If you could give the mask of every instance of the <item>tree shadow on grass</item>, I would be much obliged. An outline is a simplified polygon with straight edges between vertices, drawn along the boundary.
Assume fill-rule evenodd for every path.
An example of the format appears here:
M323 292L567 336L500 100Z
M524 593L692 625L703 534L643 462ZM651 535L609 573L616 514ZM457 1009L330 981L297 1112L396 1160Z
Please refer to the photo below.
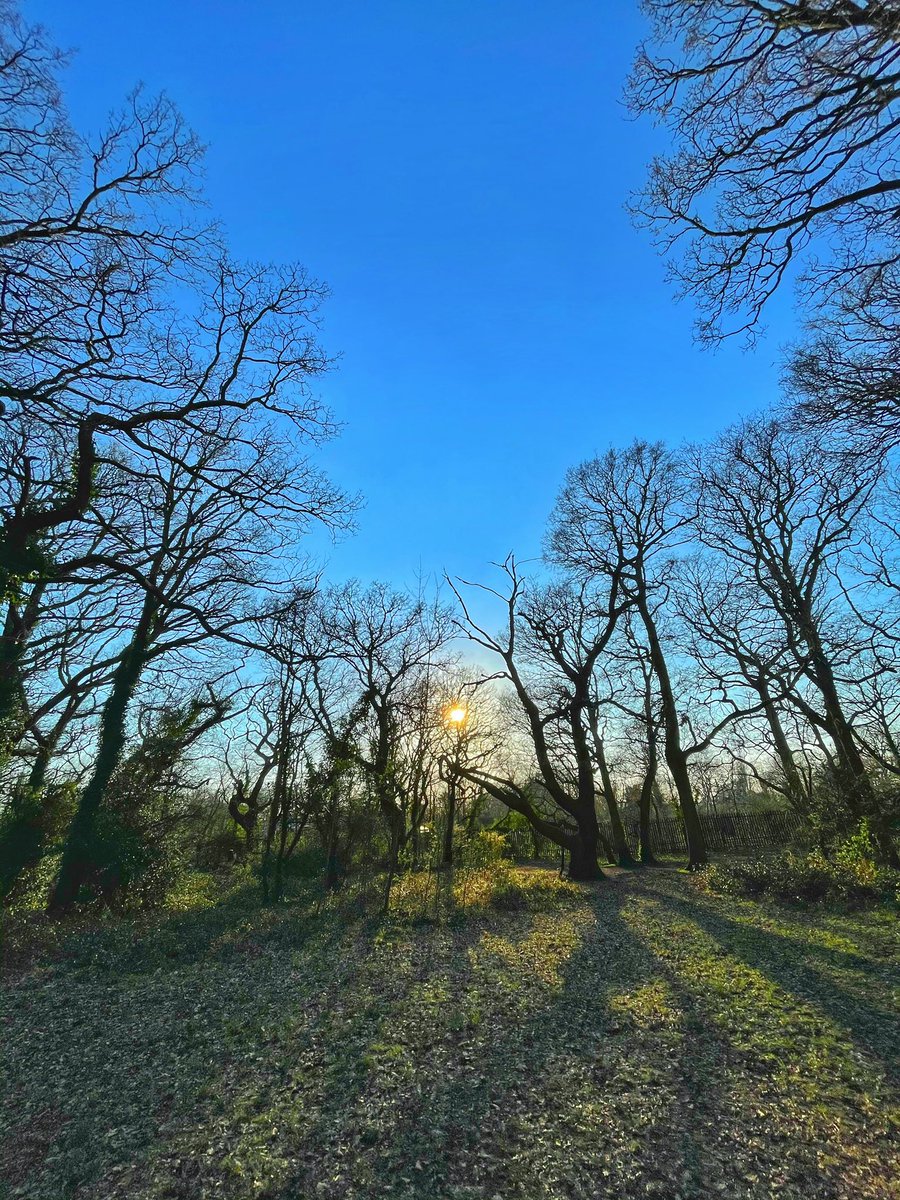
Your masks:
M398 1058L375 1064L363 1086L318 1127L321 1156L311 1160L307 1146L294 1146L300 1165L264 1193L273 1200L297 1196L401 1197L416 1200L499 1196L543 1200L567 1197L682 1195L841 1197L843 1172L853 1166L838 1147L829 1170L820 1169L818 1141L798 1133L780 1138L773 1128L768 1063L713 1020L694 992L622 915L632 890L616 883L585 890L580 911L556 912L533 922L527 934L511 941L502 923L487 929L475 944L456 938L443 964L451 964L452 984L439 1005L422 1012L426 1032L417 1042L400 1012L391 1013L392 1036L402 1038ZM471 967L462 973L452 968L467 948ZM528 980L535 973L544 977L540 988ZM440 973L429 984L440 991ZM460 1010L469 1017L453 1023Z
M521 910L490 909L450 926L346 924L343 914L242 908L167 922L139 946L120 946L125 976L91 968L91 955L31 980L22 1010L8 1009L16 1092L3 1107L15 1134L43 1113L63 1113L64 1129L47 1137L48 1162L24 1183L27 1200L144 1197L150 1199L306 1200L394 1200L555 1200L604 1196L830 1198L880 1195L845 1139L874 1154L878 1145L852 1095L827 1095L836 1052L822 1060L811 997L798 993L781 1040L796 1053L800 1073L785 1072L765 1039L782 999L758 981L766 963L750 963L744 937L725 944L732 904L695 903L682 879L637 871ZM829 1101L824 1115L817 1114L816 1091Z
M316 914L299 906L266 911L252 902L252 891L217 908L89 930L69 931L48 961L35 963L28 974L11 978L0 996L0 1054L4 1084L0 1100L0 1190L18 1188L14 1195L48 1200L119 1195L117 1179L196 1118L197 1109L215 1103L224 1073L247 1060L278 1059L286 1024L312 1030L339 995L355 961L350 948L363 932L359 923L348 928L335 910Z
M900 1084L900 1015L893 1000L900 978L895 961L876 959L857 952L819 943L804 926L804 914L785 911L773 914L760 910L758 915L741 911L735 916L728 915L726 904L670 886L662 888L658 898L671 911L695 923L717 941L721 949L767 977L785 991L811 1004L850 1036L866 1054L879 1061L893 1086Z
M367 1084L370 1074L391 1064L394 1047L384 1021L410 988L454 977L480 924L477 920L452 931L350 920L344 903L326 905L321 912L297 905L267 911L254 903L251 890L214 909L69 933L49 960L10 982L2 1007L5 1093L0 1100L0 1183L36 1200L128 1196L262 1195L253 1179L279 1176L279 1139L283 1133L293 1170L298 1145L314 1167L321 1157L321 1135Z

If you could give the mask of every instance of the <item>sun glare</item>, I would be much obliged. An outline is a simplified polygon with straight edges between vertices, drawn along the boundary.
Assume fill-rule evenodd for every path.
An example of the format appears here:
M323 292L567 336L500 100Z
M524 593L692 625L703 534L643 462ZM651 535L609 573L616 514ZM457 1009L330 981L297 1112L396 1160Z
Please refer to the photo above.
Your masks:
M459 726L465 723L467 716L467 710L465 706L461 705L453 705L447 712L447 720L454 725Z

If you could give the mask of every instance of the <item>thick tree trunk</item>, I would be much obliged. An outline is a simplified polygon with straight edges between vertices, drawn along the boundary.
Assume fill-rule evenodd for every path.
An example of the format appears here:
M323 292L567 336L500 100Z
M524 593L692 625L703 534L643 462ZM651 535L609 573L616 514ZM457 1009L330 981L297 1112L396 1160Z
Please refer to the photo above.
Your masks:
M49 901L48 911L59 915L71 909L81 887L91 875L95 865L97 819L109 784L119 763L126 739L125 724L129 704L145 664L156 607L148 596L139 624L132 641L120 660L113 677L111 689L103 709L98 750L94 772L81 794L77 810L68 833L58 876Z
M812 652L813 664L828 724L828 733L834 743L843 783L846 803L852 815L858 818L868 818L881 857L885 863L895 868L900 867L900 858L851 726L844 713L832 668L818 637L818 631L807 634L807 642Z
M50 576L50 561L41 551L39 543L42 536L82 515L90 503L96 459L94 440L96 417L84 416L78 425L73 484L70 493L55 507L43 510L31 502L30 465L25 461L25 482L15 510L7 516L0 532L0 596L15 596L21 579L37 579L27 606L29 610L22 618L11 602L0 636L0 751L8 747L8 739L14 734L21 693L21 665L28 634L38 619L37 601Z
M14 602L9 602L0 637L0 758L15 749L23 734L24 694L21 671L30 635L38 621L40 609L40 600L46 584L42 581L34 586L22 613ZM0 591L6 574L0 570ZM11 581L7 576L6 586L11 587Z
M593 881L602 878L603 874L598 861L599 829L595 810L591 804L590 811L585 811L578 820L578 834L571 842L568 848L570 853L569 878L575 881Z
M32 795L42 791L46 781L46 777L58 738L47 737L41 743L29 774L27 786Z
M654 798L654 790L658 761L658 756L654 733L650 731L648 747L648 760L639 798L639 825L640 859L643 864L649 866L657 865L657 860L653 851L651 835L651 808Z
M688 852L688 869L692 871L700 868L708 862L706 845L699 814L694 801L685 757L679 748L673 747L670 753L668 743L666 749L666 760L678 794L684 823Z

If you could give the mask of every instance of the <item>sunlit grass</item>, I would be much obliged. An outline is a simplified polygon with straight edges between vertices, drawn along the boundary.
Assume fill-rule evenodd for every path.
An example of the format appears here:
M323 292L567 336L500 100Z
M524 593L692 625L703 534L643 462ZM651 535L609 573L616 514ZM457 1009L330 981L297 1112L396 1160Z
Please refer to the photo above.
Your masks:
M877 1200L888 1195L892 1094L883 1063L891 1048L891 1023L856 1000L867 978L887 986L890 963L862 946L883 946L885 930L870 916L823 926L807 938L805 918L696 894L686 877L641 871L593 886L565 884L552 873L500 866L446 875L447 909L422 921L418 907L427 879L399 876L388 916L359 911L350 893L262 909L249 892L149 923L78 933L70 949L59 947L11 986L4 1001L4 1078L11 1082L0 1101L0 1147L13 1194L29 1200L185 1200L214 1195L231 1200L394 1200L557 1200L603 1196L807 1200L816 1195ZM842 1009L834 971L856 982L853 1003Z

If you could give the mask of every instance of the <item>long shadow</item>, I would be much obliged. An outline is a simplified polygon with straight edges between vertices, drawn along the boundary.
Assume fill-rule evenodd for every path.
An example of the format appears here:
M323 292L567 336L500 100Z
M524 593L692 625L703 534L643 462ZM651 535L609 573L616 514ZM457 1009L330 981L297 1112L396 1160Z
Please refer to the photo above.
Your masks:
M533 912L494 912L452 928L346 926L340 914L267 913L245 905L167 921L133 946L100 939L28 986L28 1007L10 1011L4 1035L16 1040L10 1078L25 1079L25 1091L0 1102L16 1129L40 1114L60 1112L65 1125L46 1145L55 1157L24 1184L26 1200L229 1197L288 1200L299 1197L418 1200L500 1196L525 1200L611 1196L781 1196L788 1200L845 1196L839 1149L829 1167L817 1167L817 1144L794 1129L803 1111L779 1108L757 1054L709 1018L708 1004L665 957L635 931L634 904L652 901L710 934L728 955L763 973L779 972L782 986L818 1004L823 982L784 937L773 958L768 933L754 932L682 894L684 883L655 872L633 872L584 890L576 902ZM79 1159L78 1142L112 1135L120 1139L89 1162ZM124 980L90 968L107 956L130 969ZM827 950L822 962L848 967L844 952Z
M155 1179L167 1178L166 1197L186 1198L207 1193L243 1195L237 1184L232 1194L221 1170L224 1153L241 1174L260 1174L274 1182L253 1197L327 1195L328 1164L340 1164L339 1139L346 1138L357 1161L365 1163L369 1149L377 1147L389 1129L391 1098L372 1084L377 1075L402 1075L407 1065L397 1061L418 1039L417 1021L409 1022L428 1008L424 989L437 993L440 1005L451 1011L457 1009L473 973L463 965L486 925L476 918L459 927L372 926L375 943L337 994L332 994L312 1024L291 1028L280 1041L277 1052L261 1063L258 1052L244 1069L237 1063L214 1110L195 1113L192 1126L185 1125L166 1150L155 1157L151 1170ZM214 1131L224 1113L237 1132L218 1142ZM413 1048L419 1055L440 1047L442 1040L426 1038ZM110 1196L138 1194L139 1175L131 1177L126 1190L109 1192Z
M596 889L591 902L598 923L562 966L560 985L524 1022L509 1021L488 1039L475 1032L460 1046L460 1062L411 1102L398 1097L373 1162L352 1178L365 1196L398 1195L398 1180L407 1179L408 1196L425 1198L473 1194L538 1197L618 1195L780 1195L801 1198L842 1196L876 1176L875 1192L886 1183L890 1152L888 1136L870 1117L864 1097L842 1093L827 1098L828 1114L819 1111L831 1087L830 1070L854 1065L838 1047L830 1060L819 1063L817 1029L799 1012L789 1014L786 1041L798 1062L780 1063L766 1041L765 1022L778 1016L777 998L766 996L763 1009L746 1019L737 997L711 1005L701 980L691 983L668 958L637 937L631 913L622 914L631 897L656 899L654 882L636 875ZM653 997L661 990L671 996L676 1022L654 1011ZM845 1128L842 1140L831 1145L835 1118ZM663 935L677 936L676 923L663 922ZM272 1193L286 1200L289 1188Z
M489 977L475 991L487 1012L450 1039L438 1026L412 1077L398 1074L387 1095L369 1088L333 1114L338 1120L321 1129L328 1146L328 1159L293 1170L270 1194L273 1200L315 1194L342 1196L344 1187L361 1197L403 1196L423 1200L462 1196L558 1197L710 1195L720 1183L728 1194L746 1194L745 1173L753 1174L763 1196L785 1177L784 1147L766 1143L762 1119L737 1108L724 1081L746 1058L708 1021L690 992L650 949L640 943L621 913L631 889L619 882L599 885L589 899L593 923L582 930L583 942L559 963L558 980L520 1012L514 986L492 993ZM802 1181L794 1195L837 1196L835 1185L824 1179L813 1193L805 1190L816 1154L795 1147L795 1172ZM358 1124L371 1116L374 1105L378 1124L371 1145L356 1138ZM478 975L469 970L446 1002L452 1003ZM489 973L501 977L505 948L499 944ZM756 1149L746 1146L755 1119ZM666 1010L666 996L674 1002L675 1015ZM450 963L462 948L456 941ZM528 952L528 938L517 947Z
M6 1186L18 1197L51 1200L128 1194L127 1178L146 1156L197 1120L198 1109L217 1108L223 1077L246 1060L272 1059L279 1072L286 1025L303 1026L310 1037L342 994L354 957L338 953L360 934L359 926L347 929L336 912L313 916L302 909L262 910L245 895L211 910L85 932L74 931L51 960L12 980L0 993L0 1055L4 1082L0 1103L0 1196ZM113 1170L123 1177L99 1183Z
M670 910L692 921L714 938L725 950L787 991L810 1002L844 1030L867 1053L880 1061L892 1086L900 1084L900 1013L890 1005L890 988L900 983L900 974L891 962L876 962L861 955L817 944L799 934L795 936L728 918L721 910L700 899L690 899L668 888L658 899ZM848 993L836 979L828 967L855 972L859 985ZM882 995L884 1003L879 1005L871 999L873 991ZM784 914L782 920L790 920L790 914Z

